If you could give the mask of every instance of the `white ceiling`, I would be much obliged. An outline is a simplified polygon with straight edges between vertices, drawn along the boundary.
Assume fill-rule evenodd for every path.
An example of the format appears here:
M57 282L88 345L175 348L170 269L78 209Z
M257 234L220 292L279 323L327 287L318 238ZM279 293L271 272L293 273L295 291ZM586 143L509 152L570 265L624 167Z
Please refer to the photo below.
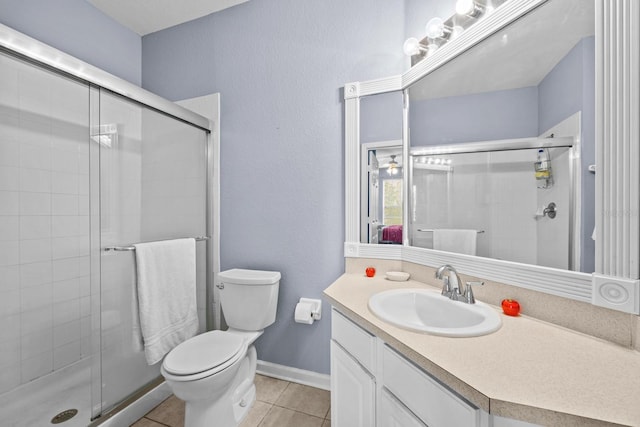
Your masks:
M198 18L243 3L249 0L86 0L94 6L120 23L142 36Z

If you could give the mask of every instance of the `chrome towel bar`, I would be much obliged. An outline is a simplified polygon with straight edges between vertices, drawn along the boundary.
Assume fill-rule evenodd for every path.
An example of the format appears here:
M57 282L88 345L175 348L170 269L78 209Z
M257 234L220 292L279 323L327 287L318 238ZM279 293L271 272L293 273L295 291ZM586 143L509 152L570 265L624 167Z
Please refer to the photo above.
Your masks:
M108 246L104 248L104 251L108 252L109 251L135 251L135 247L132 245L128 246ZM193 238L197 241L205 241L210 239L210 237L206 236L200 236ZM170 239L164 239L167 240L172 240Z
M418 232L434 232L434 229L417 229ZM485 231L483 230L477 230L477 233L480 234L485 233Z

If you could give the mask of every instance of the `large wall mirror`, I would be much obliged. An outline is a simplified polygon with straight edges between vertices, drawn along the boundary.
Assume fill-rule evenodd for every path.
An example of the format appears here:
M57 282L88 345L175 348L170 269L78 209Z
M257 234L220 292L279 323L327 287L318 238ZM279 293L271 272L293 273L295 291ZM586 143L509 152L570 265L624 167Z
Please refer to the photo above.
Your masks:
M638 53L620 48L637 42L633 29L639 19L631 0L509 0L401 75L374 81L350 83L345 86L346 192L346 225L345 256L399 259L432 266L449 262L465 273L638 314L640 310L638 275L634 255L638 250L638 220L628 208L637 205L636 182L631 190L622 180L632 178L640 160L631 146L638 145L638 131L631 112L638 108L637 75ZM402 221L385 214L382 180L395 180L401 185ZM612 155L627 152L632 156L620 166ZM389 176L396 161L403 178ZM402 145L397 144L398 121L402 121Z
M408 238L410 245L542 266L593 273L594 269L595 177L588 168L595 163L594 119L595 99L595 47L594 2L581 0L552 0L494 34L408 87L409 101L410 186Z

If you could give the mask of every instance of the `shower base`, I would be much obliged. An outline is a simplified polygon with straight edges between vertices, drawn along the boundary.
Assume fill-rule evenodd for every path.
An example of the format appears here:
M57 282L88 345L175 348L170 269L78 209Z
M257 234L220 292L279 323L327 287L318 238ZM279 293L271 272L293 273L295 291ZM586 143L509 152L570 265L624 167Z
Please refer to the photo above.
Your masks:
M0 395L0 417L3 426L20 427L26 427L56 425L63 427L85 427L90 423L91 413L91 372L90 359L84 359L60 370L32 381L4 394ZM75 416L60 424L51 424L51 420L58 414L69 409L75 409L79 411Z

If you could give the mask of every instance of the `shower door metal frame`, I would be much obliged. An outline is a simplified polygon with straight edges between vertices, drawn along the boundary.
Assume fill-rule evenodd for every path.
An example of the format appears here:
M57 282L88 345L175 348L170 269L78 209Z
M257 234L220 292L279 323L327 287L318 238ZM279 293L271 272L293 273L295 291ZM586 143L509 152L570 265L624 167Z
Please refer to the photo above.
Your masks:
M0 23L0 47L18 56L52 70L66 74L140 103L148 107L176 118L207 131L211 132L213 128L211 121L204 117L118 77L21 33Z
M219 245L219 199L211 191L219 188L219 144L214 143L213 132L219 129L218 124L192 111L65 53L0 23L0 51L55 73L86 83L90 92L96 89L103 89L133 101L160 113L191 125L206 132L206 150L207 168L206 191L206 235L211 237L206 243L206 328L210 329L217 325L212 310L213 297L212 288L219 265L212 257ZM109 418L111 414L117 412L136 398L141 396L163 379L159 378L143 387L133 396L123 396L123 401L107 412L100 411L100 415L94 424L99 424L101 419ZM87 110L91 110L90 104Z

